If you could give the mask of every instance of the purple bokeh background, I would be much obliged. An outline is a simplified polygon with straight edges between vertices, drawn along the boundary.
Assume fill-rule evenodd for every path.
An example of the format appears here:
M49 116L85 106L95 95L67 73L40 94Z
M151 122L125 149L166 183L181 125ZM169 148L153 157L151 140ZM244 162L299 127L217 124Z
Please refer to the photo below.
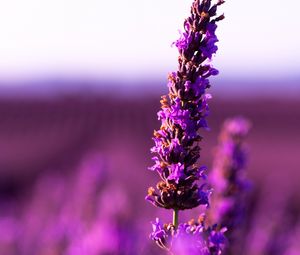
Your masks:
M153 129L158 128L159 123L156 118L160 95L166 92L166 85L162 82L141 81L140 86L124 83L103 82L99 84L83 81L70 82L53 80L45 82L39 81L30 86L17 86L4 89L0 101L0 198L0 254L157 254L161 252L148 238L151 228L150 222L158 215L166 222L171 222L171 212L155 208L144 200L148 187L156 183L156 175L146 169L151 165L150 147L154 144L151 140ZM272 88L272 82L245 80L245 86L241 80L233 85L229 82L216 81L216 86L212 89L211 114L208 121L212 131L201 131L205 138L202 147L201 162L211 168L213 153L222 122L227 118L241 114L252 122L252 129L247 140L249 150L248 175L255 187L255 201L251 201L253 218L246 232L243 245L247 248L247 254L266 254L264 250L275 228L274 223L283 214L286 203L293 197L293 202L296 208L300 207L299 197L300 135L300 99L297 80L286 84L278 84L288 88L283 94L276 87L268 95L266 86ZM182 219L197 215L202 208L181 213ZM259 88L263 88L264 93L259 93Z

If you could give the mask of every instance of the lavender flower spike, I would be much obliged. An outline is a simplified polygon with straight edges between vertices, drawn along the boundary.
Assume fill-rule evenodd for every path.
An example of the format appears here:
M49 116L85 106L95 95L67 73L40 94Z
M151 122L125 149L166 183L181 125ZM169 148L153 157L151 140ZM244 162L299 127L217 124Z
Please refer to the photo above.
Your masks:
M205 91L211 86L208 79L211 75L215 75L219 72L209 64L212 55L216 52L217 48L215 44L218 40L215 33L217 27L216 22L223 19L223 15L216 17L217 7L225 1L220 0L213 4L211 0L195 0L192 5L191 14L184 22L184 31L180 39L173 43L177 46L179 53L178 64L179 62L178 71L170 73L168 77L169 95L162 96L161 105L161 109L158 113L158 117L161 122L160 130L154 132L154 138L155 146L150 150L157 155L153 159L155 163L149 170L158 172L161 178L155 188L149 187L147 199L156 206L168 209L173 209L176 213L179 210L190 209L202 205L207 205L210 192L205 186L198 183L203 177L203 167L199 167L196 163L200 156L200 148L198 144L202 139L198 132L200 128L207 128L206 118L208 114L208 100L212 97Z
M219 222L230 228L235 226L242 215L238 214L242 211L238 210L242 204L240 198L249 187L249 182L245 177L246 153L244 144L244 140L249 131L250 125L249 121L241 117L236 117L238 118L229 119L224 123L219 140L219 144L216 151L215 158L212 171L210 175L212 185L214 190L211 200L212 210L209 210L214 222ZM236 213L232 213L234 209Z
M158 173L161 179L157 184L156 188L150 187L146 199L156 206L167 209L173 209L173 223L162 225L157 219L153 226L153 232L150 237L162 248L174 252L177 248L176 254L196 254L219 255L223 248L225 239L223 235L225 229L220 229L215 226L206 228L203 220L195 224L179 224L178 217L179 210L191 209L201 205L208 205L210 192L203 180L205 167L198 166L197 162L200 157L200 148L198 144L202 139L198 132L200 128L208 129L206 118L209 112L208 101L211 97L206 91L210 86L208 78L213 75L217 75L218 71L209 64L213 54L218 50L215 44L218 40L215 33L217 27L216 22L223 19L223 15L215 17L218 6L225 2L221 0L212 5L212 0L194 0L191 9L191 15L184 21L184 31L179 39L174 43L179 50L178 70L169 74L168 79L169 94L162 96L161 109L158 113L158 118L162 122L159 130L154 132L153 138L155 145L150 152L157 154L152 158L155 164L149 169ZM194 242L195 252L185 249L192 246L181 245L187 241L187 243ZM184 247L185 253L179 250Z
M207 212L208 219L212 224L217 222L222 226L226 226L228 229L227 237L231 244L230 249L226 251L226 254L237 254L240 252L233 252L234 246L234 241L236 241L242 228L242 224L245 220L246 206L245 200L248 198L250 183L245 175L246 157L246 151L244 141L250 128L250 124L249 121L241 117L236 117L225 121L219 139L219 144L215 152L215 158L213 165L212 172L210 173L211 185L213 188L213 193L211 197L211 206ZM240 229L235 229L238 225Z

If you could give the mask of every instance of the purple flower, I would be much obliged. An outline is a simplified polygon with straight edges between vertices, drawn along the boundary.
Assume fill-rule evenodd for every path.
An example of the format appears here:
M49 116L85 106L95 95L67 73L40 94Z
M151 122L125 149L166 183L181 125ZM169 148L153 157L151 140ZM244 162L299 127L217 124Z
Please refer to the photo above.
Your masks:
M217 26L215 23L208 23L206 29L207 29L206 34L204 45L200 47L201 52L202 50L202 55L205 57L210 59L215 52L216 54L217 49L218 49L215 43L218 42L218 39L215 33Z
M199 167L195 166L200 156L199 154L200 150L198 143L202 138L199 134L199 129L203 128L208 129L206 118L209 112L208 101L211 97L206 91L210 86L208 78L212 75L216 75L218 71L204 61L217 51L215 44L217 40L215 33L217 27L216 22L224 17L222 16L212 19L216 14L216 7L224 2L220 1L216 4L211 6L211 0L203 1L195 0L192 6L191 12L191 16L184 21L184 31L179 39L175 43L179 51L179 68L177 72L171 72L168 78L169 96L162 96L161 105L161 109L158 113L158 118L161 122L160 130L154 132L154 147L152 147L151 152L157 154L153 159L155 163L149 170L158 172L162 180L157 185L158 192L153 188L146 198L156 205L165 208L177 210L190 209L199 205L208 203L207 199L203 199L203 195L208 192L203 190L200 181Z
M156 218L156 221L153 223L152 224L153 232L151 233L150 238L156 241L160 239L162 239L166 237L166 233L160 221L159 222L159 218Z
M199 240L201 240L205 228L198 224L197 226L185 225L178 227L178 211L209 204L209 196L211 192L203 182L203 168L197 165L200 154L200 148L199 143L202 139L199 133L200 128L208 129L206 118L209 112L208 101L211 97L206 91L210 86L209 77L218 73L208 62L217 49L215 44L218 40L215 33L217 27L216 22L221 20L223 16L215 17L217 8L224 1L220 1L213 6L210 0L194 0L191 10L191 16L184 21L184 30L177 41L172 44L178 48L179 54L178 62L179 66L177 72L171 72L168 77L168 84L169 92L168 96L162 96L161 103L161 109L157 114L161 124L160 129L154 132L153 138L155 145L151 148L151 152L157 154L152 158L155 163L149 170L158 172L161 180L157 183L156 188L150 187L146 199L154 205L167 209L174 209L173 224L163 231L158 221L154 225L154 230L151 236L162 248L168 248L166 235L173 237L180 236L182 229L196 236L199 231ZM211 250L208 241L199 241L201 248L196 250L202 254L210 254L203 252Z
M186 32L182 33L179 29L180 37L180 38L171 45L175 45L179 50L183 50L187 49L189 45L192 41L193 40L191 35L190 35ZM188 27L187 28L188 30Z
M209 87L209 80L202 77L198 77L196 81L193 83L190 81L186 81L185 84L184 82L185 92L190 93L194 95L194 97L198 97L204 94L206 89Z
M149 167L149 170L156 171L158 171L160 174L162 171L162 169L161 164L158 157L154 157L151 159L155 161L155 164L151 167Z
M249 188L249 182L245 177L246 155L246 150L244 144L244 140L249 131L250 125L249 121L240 117L226 120L220 135L218 147L217 147L212 171L210 175L210 183L214 190L211 199L211 209L206 212L211 223L217 222L223 226L227 226L229 231L227 235L233 247L234 240L232 238L235 227L242 224L245 216L245 202Z
M153 225L153 231L150 237L159 244L158 245L174 254L190 254L213 255L217 255L221 254L224 249L226 243L226 239L224 235L227 229L225 228L218 229L216 225L210 227L206 227L204 223L204 218L201 216L197 222L192 220L187 223L182 223L177 226L176 230L172 224L165 224L163 227L157 218L156 221Z
M217 232L216 227L213 227L209 232L208 242L209 242L208 246L211 247L215 247L213 248L219 250L219 254L222 249L223 249L225 245L227 240L226 239L223 233L227 231L227 228L223 228Z
M167 179L169 180L173 180L178 184L180 179L185 179L186 175L184 173L184 165L180 164L182 163L176 163L178 164L173 164L169 166L170 175L169 175Z

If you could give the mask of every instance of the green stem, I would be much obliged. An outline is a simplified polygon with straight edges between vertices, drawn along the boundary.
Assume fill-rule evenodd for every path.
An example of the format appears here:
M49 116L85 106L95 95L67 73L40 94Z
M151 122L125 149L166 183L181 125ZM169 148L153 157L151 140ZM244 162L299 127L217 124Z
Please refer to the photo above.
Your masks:
M176 230L178 226L178 213L179 215L178 211L179 213L178 209L174 209L173 214L173 224Z

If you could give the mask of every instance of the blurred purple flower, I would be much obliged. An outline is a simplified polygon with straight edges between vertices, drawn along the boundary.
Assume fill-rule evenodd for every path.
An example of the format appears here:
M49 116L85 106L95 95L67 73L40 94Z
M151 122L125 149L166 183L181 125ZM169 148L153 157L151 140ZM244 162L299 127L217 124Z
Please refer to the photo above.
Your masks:
M107 170L102 157L96 154L90 154L81 161L80 165L71 172L54 171L42 173L34 186L30 196L28 195L23 205L19 207L15 217L11 216L8 218L0 215L0 222L1 226L0 237L0 254L28 254L32 255L53 254L64 254L68 255L87 254L93 255L104 254L120 254L120 244L125 242L126 238L120 234L120 223L128 207L124 191L115 185L108 185L106 176ZM134 233L133 227L130 233ZM112 201L117 201L117 203L112 203ZM5 239L3 235L5 232Z
M250 128L250 124L249 121L241 117L236 117L225 121L220 135L219 142L215 155L212 171L209 176L211 185L213 188L213 192L211 198L211 207L208 211L208 218L211 223L218 223L228 228L227 236L231 242L231 247L234 247L233 234L237 225L240 229L245 217L246 200L250 186L250 183L245 176L246 156L246 151L244 143L244 140L247 135Z
M229 119L224 123L219 140L219 144L216 150L215 158L212 171L210 174L211 184L214 190L212 197L212 210L210 210L211 215L215 222L223 222L227 227L236 225L235 221L239 219L238 215L232 215L232 210L237 210L237 207L241 206L239 197L243 197L245 192L249 187L250 183L245 177L246 155L246 150L244 144L244 140L249 131L250 125L249 121L241 117L236 117L238 118Z

